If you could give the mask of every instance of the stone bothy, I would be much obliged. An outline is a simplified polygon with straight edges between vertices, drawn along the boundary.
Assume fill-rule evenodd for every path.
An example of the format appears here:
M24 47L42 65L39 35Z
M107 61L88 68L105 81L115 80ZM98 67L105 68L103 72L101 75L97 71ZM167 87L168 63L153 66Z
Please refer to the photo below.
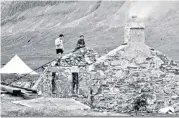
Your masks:
M164 54L158 51L151 48L145 44L145 34L144 32L145 28L143 23L133 21L125 26L125 37L124 41L128 44L122 45L111 51L107 54L97 59L97 61L89 67L92 74L91 80L89 86L92 88L94 97L94 103L93 101L94 108L104 111L127 112L131 111L133 108L133 103L136 97L142 95L146 96L148 105L147 106L147 110L156 111L163 107L173 105L179 102L179 97L172 97L179 95L179 68L175 62Z
M57 81L56 79L57 93L55 97L69 97L71 92L71 77L70 66L75 65L81 66L79 76L80 83L79 84L79 94L83 96L84 99L79 99L84 102L85 101L90 102L88 98L93 95L93 102L92 107L102 111L124 112L128 112L132 110L135 98L142 95L146 96L148 105L146 110L157 111L161 108L166 106L170 106L174 105L179 102L179 67L173 60L169 58L164 54L158 51L151 48L145 44L145 25L138 21L136 17L135 17L127 23L124 28L125 31L124 36L124 42L127 44L122 45L111 51L107 54L99 58L97 53L93 50L87 48L83 48L74 53L71 53L63 57L60 67L50 68L49 69L46 74L43 75L43 79L39 80L39 84L37 84L37 90L43 94L43 96L53 96L52 93L51 72L56 70L58 77ZM88 91L91 90L91 93Z

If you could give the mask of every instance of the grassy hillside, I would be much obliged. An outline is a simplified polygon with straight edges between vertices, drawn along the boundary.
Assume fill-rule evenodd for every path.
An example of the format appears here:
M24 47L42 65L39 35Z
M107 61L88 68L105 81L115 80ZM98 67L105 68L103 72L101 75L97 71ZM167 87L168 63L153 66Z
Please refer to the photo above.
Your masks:
M170 57L179 62L179 45L179 33L178 35L179 29L179 2L176 1L172 2L132 2L114 1L110 2L106 1L89 1L91 2L83 1L66 2L58 1L48 1L44 2L40 1L34 1L14 2L10 2L6 1L6 2L1 3L2 7L1 22L2 31L1 44L1 49L2 63L6 63L8 61L17 53L27 64L33 68L37 67L57 57L56 56L54 46L54 41L60 33L65 33L65 39L64 43L65 49L65 53L69 53L73 50L79 35L84 33L86 41L88 47L92 48L97 51L102 55L106 53L105 48L109 51L115 48L123 43L123 39L124 31L123 33L124 24L129 18L130 16L134 14L138 15L139 20L146 22L146 43L150 46L159 50L166 54Z

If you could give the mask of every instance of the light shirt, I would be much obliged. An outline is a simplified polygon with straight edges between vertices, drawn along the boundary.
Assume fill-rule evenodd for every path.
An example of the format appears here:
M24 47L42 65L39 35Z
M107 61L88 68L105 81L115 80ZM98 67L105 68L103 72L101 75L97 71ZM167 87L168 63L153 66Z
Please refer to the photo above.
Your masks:
M79 69L78 66L72 66L71 69L72 74L74 72L75 72L79 73Z
M57 49L64 49L63 44L63 40L59 38L58 37L55 41L56 50Z

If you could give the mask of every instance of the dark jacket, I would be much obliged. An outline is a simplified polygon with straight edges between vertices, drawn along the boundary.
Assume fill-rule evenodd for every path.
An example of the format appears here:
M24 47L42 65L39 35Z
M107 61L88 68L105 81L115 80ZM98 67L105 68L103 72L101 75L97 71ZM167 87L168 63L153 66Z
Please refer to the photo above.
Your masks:
M77 43L77 47L84 47L85 46L85 42L84 39L79 39Z

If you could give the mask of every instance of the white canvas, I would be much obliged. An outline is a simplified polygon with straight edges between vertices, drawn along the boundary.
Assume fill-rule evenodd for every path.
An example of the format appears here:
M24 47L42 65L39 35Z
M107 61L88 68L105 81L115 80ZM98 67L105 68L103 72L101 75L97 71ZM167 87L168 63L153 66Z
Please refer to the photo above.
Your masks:
M37 75L38 73L34 71L25 64L18 56L19 55L15 55L2 69L1 67L0 73L9 74L15 73L18 74L26 74Z

